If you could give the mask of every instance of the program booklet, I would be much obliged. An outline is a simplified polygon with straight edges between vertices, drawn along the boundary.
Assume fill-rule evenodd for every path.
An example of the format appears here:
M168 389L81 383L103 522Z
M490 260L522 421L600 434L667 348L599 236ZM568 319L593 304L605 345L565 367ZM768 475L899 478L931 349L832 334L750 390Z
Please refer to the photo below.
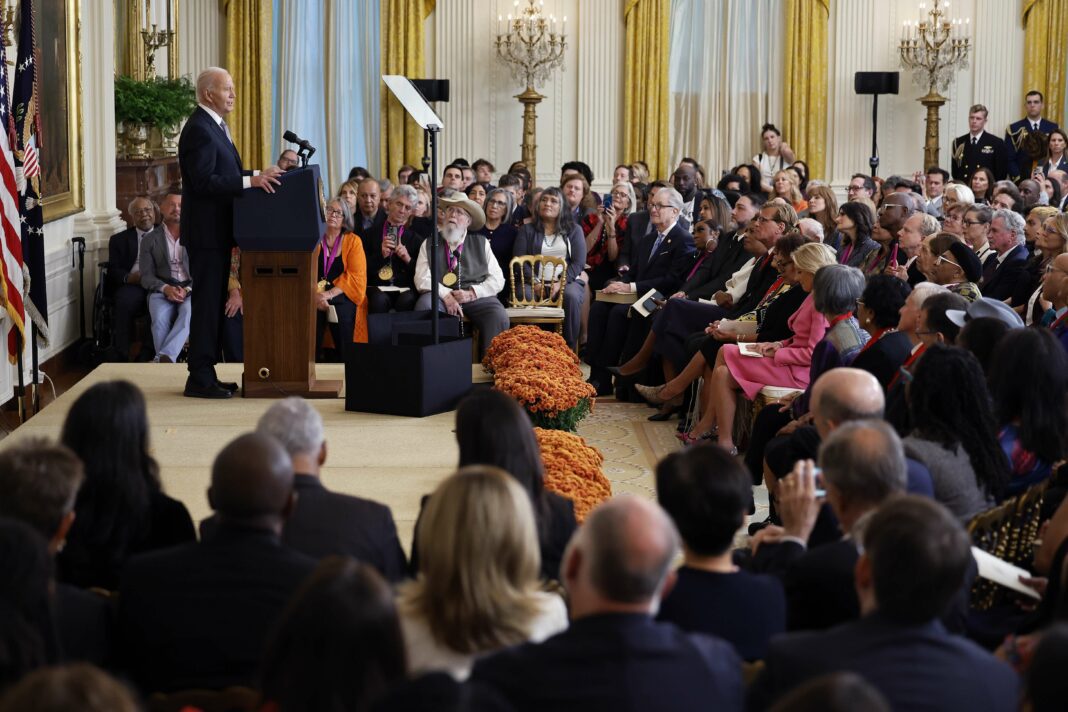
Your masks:
M637 299L632 306L632 310L644 317L647 317L659 308L658 302L662 302L666 299L657 289L652 289Z

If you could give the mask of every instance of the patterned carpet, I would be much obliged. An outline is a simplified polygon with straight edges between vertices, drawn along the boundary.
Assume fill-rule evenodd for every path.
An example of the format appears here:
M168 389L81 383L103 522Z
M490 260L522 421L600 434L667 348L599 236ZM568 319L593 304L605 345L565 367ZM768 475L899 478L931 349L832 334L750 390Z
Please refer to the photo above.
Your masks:
M159 462L165 491L185 503L196 522L210 514L205 495L209 483L211 463L219 450L236 436L251 429L272 400L236 398L218 403L181 397L186 375L184 364L108 364L101 366L1 442L0 449L31 436L56 438L72 402L94 383L119 378L131 380L144 390L149 407L153 453ZM452 412L420 419L346 412L343 399L312 401L324 418L329 456L322 477L328 488L381 501L392 508L403 544L407 547L421 496L432 490L454 468L457 455ZM654 411L643 404L620 403L608 398L597 403L594 412L581 424L578 432L605 455L604 469L615 493L655 498L653 470L658 459L681 446L674 436L677 420L654 424L646 419ZM222 380L240 380L241 364L232 364L219 367ZM319 378L344 378L340 365L319 365ZM767 502L762 487L758 493L758 517L764 519L759 504Z

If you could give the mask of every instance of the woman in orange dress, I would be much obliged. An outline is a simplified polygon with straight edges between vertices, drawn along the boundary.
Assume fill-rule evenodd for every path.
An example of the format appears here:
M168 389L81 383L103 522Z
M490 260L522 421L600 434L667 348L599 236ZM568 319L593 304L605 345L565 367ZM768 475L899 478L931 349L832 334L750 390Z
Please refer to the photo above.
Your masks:
M368 338L367 325L368 304L366 298L367 274L366 259L361 239L353 233L342 230L342 226L351 215L348 205L343 199L333 198L326 205L326 231L321 241L318 259L318 271L316 360L320 360L322 353L322 342L325 329L328 324L342 361L348 342L366 343ZM328 322L328 314L332 305L337 314L337 324Z

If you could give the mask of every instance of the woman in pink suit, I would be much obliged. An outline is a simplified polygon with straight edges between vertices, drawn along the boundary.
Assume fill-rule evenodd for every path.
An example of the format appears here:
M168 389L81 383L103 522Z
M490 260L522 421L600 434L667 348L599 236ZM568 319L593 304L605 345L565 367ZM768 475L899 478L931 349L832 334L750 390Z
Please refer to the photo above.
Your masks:
M816 270L800 272L800 286L810 294L789 322L794 335L786 341L756 344L750 347L759 352L760 356L748 356L741 353L738 345L725 345L720 351L712 376L711 397L704 410L702 417L689 434L690 441L709 430L716 438L718 444L733 453L737 452L732 438L737 392L741 391L752 401L764 386L804 390L809 383L814 350L818 344L835 325L850 318L864 287L864 275L857 269L834 264L833 251L817 242L798 249L793 259L804 261L807 256L798 254L803 250L824 248L829 263Z

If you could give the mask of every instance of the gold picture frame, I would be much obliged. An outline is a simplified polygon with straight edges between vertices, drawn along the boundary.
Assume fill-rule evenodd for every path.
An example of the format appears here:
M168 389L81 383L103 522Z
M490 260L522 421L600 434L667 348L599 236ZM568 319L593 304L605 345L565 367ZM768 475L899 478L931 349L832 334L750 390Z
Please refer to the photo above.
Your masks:
M80 0L38 0L36 24L40 63L38 80L41 125L40 150L43 218L46 223L80 212L84 210L82 104L80 52Z

